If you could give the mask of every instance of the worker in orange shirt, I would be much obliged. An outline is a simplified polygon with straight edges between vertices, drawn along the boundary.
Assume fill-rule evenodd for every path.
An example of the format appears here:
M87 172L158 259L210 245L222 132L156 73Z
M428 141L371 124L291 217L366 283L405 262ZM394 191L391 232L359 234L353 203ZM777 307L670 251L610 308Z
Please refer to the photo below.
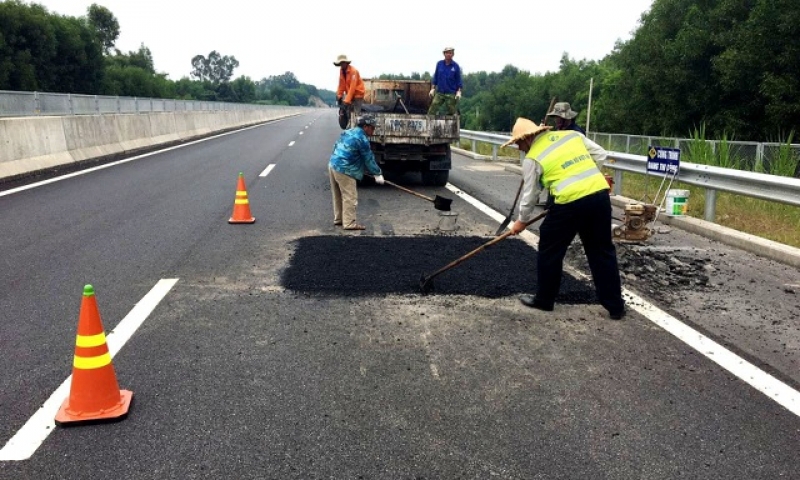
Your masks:
M364 99L365 91L365 86L358 70L350 64L351 62L346 55L339 55L333 65L340 67L340 73L338 86L336 94L338 104L343 104L354 113L356 117L360 115Z

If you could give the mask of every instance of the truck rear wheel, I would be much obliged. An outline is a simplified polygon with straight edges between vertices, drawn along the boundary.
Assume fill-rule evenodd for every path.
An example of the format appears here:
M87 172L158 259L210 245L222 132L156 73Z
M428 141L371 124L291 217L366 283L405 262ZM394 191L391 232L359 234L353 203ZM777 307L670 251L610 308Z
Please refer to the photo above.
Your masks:
M438 170L436 171L423 171L421 172L423 184L431 186L444 186L447 184L449 177L449 170Z

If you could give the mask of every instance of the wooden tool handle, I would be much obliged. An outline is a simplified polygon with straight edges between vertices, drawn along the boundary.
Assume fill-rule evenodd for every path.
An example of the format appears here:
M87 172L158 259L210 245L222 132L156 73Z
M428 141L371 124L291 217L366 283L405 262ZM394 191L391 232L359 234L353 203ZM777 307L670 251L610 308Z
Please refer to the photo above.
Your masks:
M384 180L384 183L392 186L408 193L414 195L432 202L434 202L434 199L425 195L419 193L409 189L387 180Z
M429 276L428 280L458 265L483 250L503 240L509 236L513 235L513 231L509 230L487 242L461 257L452 262ZM532 219L525 223L526 227L534 223L545 216L549 212L546 210L537 215Z
M541 124L544 125L546 124L549 114L553 109L557 99L558 98L554 96L551 100L549 107L543 119Z

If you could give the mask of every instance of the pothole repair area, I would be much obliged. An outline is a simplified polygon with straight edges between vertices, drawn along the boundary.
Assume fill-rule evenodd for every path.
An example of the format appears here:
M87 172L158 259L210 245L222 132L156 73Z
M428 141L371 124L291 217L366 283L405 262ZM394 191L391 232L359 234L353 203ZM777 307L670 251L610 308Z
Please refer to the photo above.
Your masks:
M282 275L283 287L296 292L354 297L393 294L421 294L420 281L422 275L429 276L492 239L484 237L438 236L392 237L350 236L349 235L306 237L296 240L289 265ZM430 295L469 295L492 298L536 292L536 251L520 239L508 238L489 247L433 278ZM558 304L590 304L597 303L593 285L564 273Z

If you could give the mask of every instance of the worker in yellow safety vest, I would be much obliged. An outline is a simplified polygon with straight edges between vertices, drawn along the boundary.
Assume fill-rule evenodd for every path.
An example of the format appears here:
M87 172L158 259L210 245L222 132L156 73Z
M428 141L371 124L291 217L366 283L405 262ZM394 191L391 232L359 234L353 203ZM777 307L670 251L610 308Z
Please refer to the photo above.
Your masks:
M621 293L621 284L616 252L612 239L609 185L600 170L607 156L607 151L580 133L572 130L550 131L551 127L535 123L525 118L518 118L512 130L512 137L505 145L516 144L526 155L523 162L523 187L519 209L519 217L511 227L513 234L518 234L527 228L526 222L533 218L533 211L542 189L548 189L554 201L539 229L540 237L537 256L537 295L523 295L519 298L524 305L544 311L552 311L560 288L564 258L568 248L577 234L580 238L589 263L598 299L608 311L611 319L620 320L625 316L625 305Z

